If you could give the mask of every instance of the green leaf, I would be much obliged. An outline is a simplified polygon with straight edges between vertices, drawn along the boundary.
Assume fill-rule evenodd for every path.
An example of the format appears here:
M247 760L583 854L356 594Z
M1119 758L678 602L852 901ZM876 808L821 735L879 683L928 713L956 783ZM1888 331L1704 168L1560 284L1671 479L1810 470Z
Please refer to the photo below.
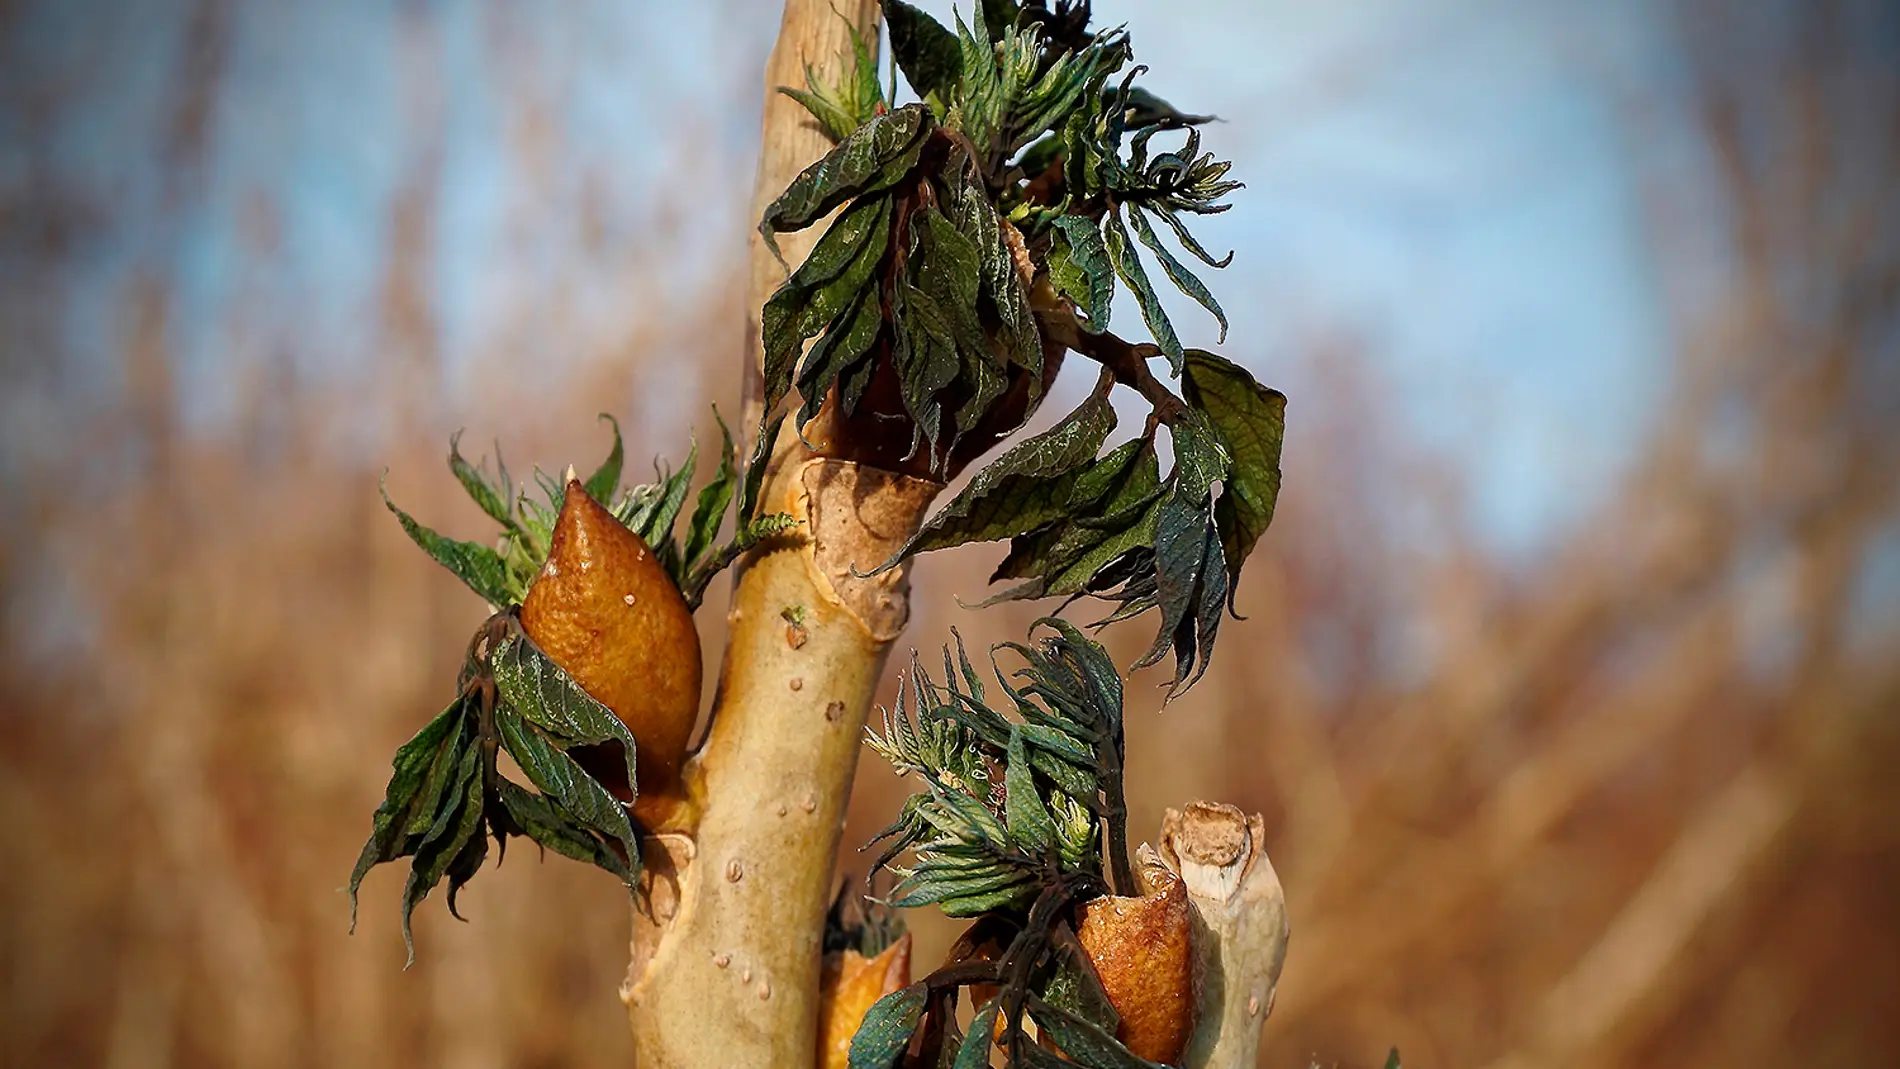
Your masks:
M689 446L687 457L679 469L662 477L653 506L638 518L640 522L629 525L664 562L671 556L673 527L683 506L697 465L697 445L695 439Z
M997 1000L991 999L984 1003L973 1016L968 1034L964 1037L959 1047L953 1069L990 1069L989 1054L1000 1010Z
M767 415L759 427L751 456L748 461L736 511L737 521L751 530L761 518L758 514L760 498L772 451L785 417L783 413L771 414L768 409Z
M1027 999L1026 1007L1033 1018L1051 1037L1069 1059L1095 1069L1164 1069L1158 1065L1136 1056L1118 1041L1113 1034L1094 1024L1032 995Z
M1216 116L1183 113L1163 99L1140 87L1133 87L1118 101L1124 109L1123 122L1126 129L1156 126L1166 129L1215 122Z
M575 824L616 842L624 851L628 864L621 874L631 890L633 883L624 875L633 872L639 853L626 808L528 720L507 705L496 709L496 724L503 746L535 786L574 818Z
M846 27L851 43L851 55L841 59L838 81L835 85L822 85L810 64L805 67L806 91L782 86L778 91L804 105L834 142L840 141L873 117L884 100L877 79L877 64L864 38L847 19Z
M1224 342L1228 328L1228 323L1224 311L1200 279L1170 253L1160 242L1139 207L1131 205L1128 214L1137 238L1153 252L1171 281L1176 287L1199 303L1213 315L1220 328L1219 339Z
M956 24L961 72L956 94L957 103L945 117L945 125L961 131L981 152L988 152L996 139L1011 90L1000 76L994 44L982 19L977 19L973 30L963 21L961 13L952 8Z
M1184 659L1177 653L1177 671L1174 689L1170 696L1176 696L1198 682L1207 669L1223 611L1231 602L1231 583L1223 552L1217 525L1209 525L1206 531L1205 561L1201 578L1201 587L1196 596L1195 652ZM1194 663L1196 655L1199 661L1191 677L1185 675L1185 666Z
M981 265L977 244L940 211L927 207L912 216L912 227L918 227L919 246L911 260L914 284L934 298L946 315L959 350L989 356L987 340L977 319L977 302L981 279Z
M926 820L943 832L968 841L979 840L996 849L1006 848L1008 841L1007 831L995 815L980 801L960 791L933 787L932 796L937 805L924 807L921 811Z
M508 570L501 556L491 547L478 543L447 538L418 523L389 499L385 485L378 484L386 506L397 518L410 539L490 604L499 607L514 604L519 600L519 593L511 588Z
M1168 360L1172 373L1177 377L1181 374L1184 357L1180 341L1132 246L1118 210L1111 209L1103 219L1104 246L1116 275L1126 283L1134 294L1150 332Z
M629 786L637 790L635 775L636 740L618 716L588 694L523 633L513 634L501 641L491 655L490 668L501 698L516 714L553 735L564 746L618 742L623 750Z
M1101 232L1094 220L1083 216L1065 215L1054 220L1056 239L1049 258L1049 267L1052 283L1058 291L1072 300L1088 316L1087 329L1098 333L1109 326L1114 288L1115 266L1110 259Z
M478 873L488 854L487 836L478 825L477 831L466 839L463 846L452 858L446 871L448 882L446 902L450 914L459 920L467 920L458 912L457 903L460 890Z
M955 86L961 69L960 49L957 37L932 17L902 0L881 0L895 62L918 97L927 99L935 94L946 101Z
M1021 882L1009 885L996 890L949 897L937 901L936 905L945 916L953 918L976 917L999 910L1020 907L1035 895L1039 885L1026 875Z
M461 432L457 431L451 438L448 462L452 472L468 494L487 515L511 529L516 527L508 500L507 477L504 468L500 474L504 487L498 488L488 481L484 472L471 465L460 455L458 445Z
M881 998L867 1011L850 1045L848 1066L852 1069L890 1069L897 1065L922 1019L928 996L928 987L921 982Z
M759 229L768 247L777 255L776 234L808 228L850 198L872 194L896 184L914 167L932 123L923 105L909 105L877 116L845 137L832 151L803 171L765 211Z
M1183 247L1208 266L1218 269L1223 269L1231 263L1234 254L1231 250L1225 257L1215 258L1196 240L1179 218L1176 211L1164 205L1151 205L1147 207L1168 224Z
M999 38L1008 30L1016 26L1022 5L1016 0L981 0L980 5L981 16L991 38Z
M714 415L721 432L721 449L718 469L712 481L702 489L697 499L683 553L683 561L696 570L703 557L715 548L717 536L735 489L734 445L730 431L715 407Z
M921 861L918 866L893 889L891 903L896 908L914 908L935 904L953 916L962 915L949 910L962 907L943 905L950 902L963 903L979 900L1014 902L1020 895L1033 890L1034 878L1030 872L989 862L983 867L967 871Z
M609 422L613 433L613 445L607 458L587 479L583 485L588 494L603 505L610 504L618 488L624 460L624 447L617 421L608 413L601 413L599 418Z
M1384 1065L1384 1069L1401 1069L1401 1062L1398 1048L1392 1047Z
M466 744L469 719L463 698L459 697L397 750L392 761L392 775L386 787L384 800L372 816L372 830L351 874L347 890L351 899L351 929L355 927L358 887L373 866L414 853L409 828L421 813L431 822L443 803L441 786L428 787L431 770L439 764L453 765L460 747Z
M512 831L527 837L539 845L568 858L597 866L631 884L635 875L629 867L602 837L583 828L571 814L547 797L529 791L506 779L498 779L499 798L506 812L516 825Z
M1284 436L1285 396L1261 385L1243 368L1204 350L1188 350L1183 385L1186 400L1207 416L1233 462L1215 509L1229 580L1229 609L1242 565L1272 520L1281 482L1280 461Z
M1091 721L1118 731L1124 696L1120 672L1105 649L1069 622L1059 617L1048 617L1036 622L1035 626L1055 631L1056 637L1045 642L1045 648L1077 681L1091 711L1095 714Z
M1106 388L1098 388L1074 411L1045 432L1025 440L979 471L958 496L932 516L901 550L877 570L881 572L918 553L964 544L1012 537L1038 530L1064 517L1070 508L1071 474L1091 461L1116 423Z
M1054 948L1054 967L1041 992L1042 998L1052 1006L1100 1028L1108 1034L1114 1034L1120 1022L1120 1016L1108 998L1097 973L1078 940L1072 936L1056 941Z
M1006 806L1011 841L1032 855L1040 855L1052 848L1055 842L1055 824L1036 788L1026 746L1019 730L1011 735L1005 770Z

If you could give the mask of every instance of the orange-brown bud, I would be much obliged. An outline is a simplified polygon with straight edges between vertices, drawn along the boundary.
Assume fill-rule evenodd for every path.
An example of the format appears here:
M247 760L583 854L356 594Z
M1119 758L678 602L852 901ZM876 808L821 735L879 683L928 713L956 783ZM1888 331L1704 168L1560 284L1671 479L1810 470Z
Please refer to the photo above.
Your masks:
M881 998L911 984L910 950L912 937L906 933L875 957L867 959L853 949L825 956L821 978L819 1021L819 1063L822 1069L848 1069L850 1043L867 1011Z
M1137 1056L1156 1062L1176 1064L1194 1024L1193 969L1189 899L1179 878L1164 868L1153 867L1146 873L1153 892L1143 897L1101 897L1082 906L1078 937L1121 1020L1117 1037Z
M521 627L543 652L626 725L636 740L637 799L634 813L650 824L652 815L672 808L680 766L698 710L702 667L697 631L683 596L648 546L587 493L579 482L571 479L552 533L548 560L529 589L520 610ZM616 747L577 747L572 756L602 783L625 799L624 765Z

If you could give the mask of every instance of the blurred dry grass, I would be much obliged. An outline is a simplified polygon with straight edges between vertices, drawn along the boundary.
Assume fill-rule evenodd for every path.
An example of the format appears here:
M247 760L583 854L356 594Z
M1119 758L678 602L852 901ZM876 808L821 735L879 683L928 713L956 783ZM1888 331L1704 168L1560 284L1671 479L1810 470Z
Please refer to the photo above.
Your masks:
M1900 388L1891 362L1900 297L1900 222L1882 180L1900 172L1900 128L1890 107L1867 127L1885 138L1844 149L1827 117L1842 92L1825 48L1745 86L1706 70L1705 123L1721 161L1733 275L1681 321L1672 402L1637 474L1533 571L1489 561L1453 522L1454 481L1421 465L1386 416L1393 404L1346 344L1305 353L1321 389L1295 398L1286 495L1208 680L1168 711L1139 679L1130 694L1133 831L1150 832L1164 806L1207 795L1266 812L1296 934L1267 1045L1269 1065L1376 1064L1394 1042L1414 1065L1884 1065L1900 1046L1900 634L1857 605L1875 546L1900 524ZM239 422L203 436L179 425L175 362L162 341L173 292L154 279L126 295L121 403L20 462L0 558L8 656L0 659L0 801L8 858L0 890L0 1061L26 1066L610 1066L628 1059L616 986L626 963L624 897L609 879L523 850L469 889L467 927L424 905L416 968L402 972L392 873L371 877L354 938L340 887L379 795L390 750L437 706L481 606L408 546L373 494L378 469L334 448L342 419L382 426L392 494L429 522L474 537L481 520L443 475L418 204L392 221L382 329L390 359L371 398L267 377L244 388ZM471 440L501 433L514 457L591 458L601 443L588 418L611 399L728 397L737 297L728 293L576 360L583 371L519 411L508 396L476 397ZM955 611L951 595L977 590L988 554L925 561L911 640L930 649L955 622L975 644L1018 634L1033 613ZM1424 553L1380 523L1395 495L1441 503L1450 552ZM880 826L907 786L865 765L847 843ZM40 633L68 614L84 622L74 646ZM924 960L948 939L944 924L920 917ZM679 449L632 426L632 453ZM1675 241L1676 216L1658 203L1657 242Z

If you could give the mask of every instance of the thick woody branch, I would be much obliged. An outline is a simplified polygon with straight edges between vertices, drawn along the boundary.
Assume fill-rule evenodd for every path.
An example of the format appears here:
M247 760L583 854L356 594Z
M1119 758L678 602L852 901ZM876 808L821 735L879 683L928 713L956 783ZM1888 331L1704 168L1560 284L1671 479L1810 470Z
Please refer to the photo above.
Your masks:
M1196 1026L1183 1059L1184 1069L1250 1069L1255 1065L1261 1028L1271 1010L1289 939L1283 888L1265 852L1262 818L1223 804L1197 802L1165 814L1160 836L1159 859L1183 878L1194 917Z
M793 515L798 527L742 560L729 613L729 637L709 736L682 773L695 818L687 827L646 841L642 907L635 914L633 958L623 993L641 1069L746 1066L809 1068L817 1056L821 943L831 877L866 713L892 643L909 613L903 568L862 580L855 573L887 558L917 529L940 484L844 461L813 458L788 427L779 441L760 504ZM798 104L776 92L781 85L803 85L807 63L823 77L834 77L839 55L850 55L850 30L875 39L876 0L787 0L780 36L766 71L765 125L753 216L831 145ZM759 310L786 270L754 237L748 298L747 427L759 425ZM799 263L820 227L781 242L789 261Z

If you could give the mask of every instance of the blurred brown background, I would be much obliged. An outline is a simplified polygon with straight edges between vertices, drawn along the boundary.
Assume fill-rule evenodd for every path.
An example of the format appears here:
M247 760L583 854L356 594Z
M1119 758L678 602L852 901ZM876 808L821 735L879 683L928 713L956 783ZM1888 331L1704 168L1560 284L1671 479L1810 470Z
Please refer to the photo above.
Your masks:
M1165 806L1205 795L1265 813L1295 932L1263 1065L1377 1065L1395 1043L1413 1066L1885 1066L1900 1057L1900 18L1885 4L1109 3L1100 21L1129 21L1159 93L1228 118L1208 135L1252 185L1207 236L1241 253L1215 287L1235 316L1227 352L1291 395L1284 494L1207 680L1167 710L1142 675L1130 685L1132 832L1150 834ZM353 938L343 884L398 743L439 707L481 605L408 545L375 496L378 474L420 519L467 538L487 530L440 466L448 433L502 441L515 470L590 463L606 445L595 412L619 415L633 455L679 454L711 402L736 410L740 272L761 63L777 21L774 4L173 3L0 3L0 579L5 635L0 667L0 1063L24 1066L614 1066L629 1060L616 986L626 963L625 895L604 875L520 849L463 896L468 926L423 905L416 967L403 972L393 871L372 876ZM922 562L911 639L930 652L955 624L975 645L1020 635L1034 608L967 612L997 551L979 547ZM866 762L846 842L881 826L908 786ZM943 921L914 917L926 959L950 938ZM1144 637L1134 624L1110 640L1125 661Z

